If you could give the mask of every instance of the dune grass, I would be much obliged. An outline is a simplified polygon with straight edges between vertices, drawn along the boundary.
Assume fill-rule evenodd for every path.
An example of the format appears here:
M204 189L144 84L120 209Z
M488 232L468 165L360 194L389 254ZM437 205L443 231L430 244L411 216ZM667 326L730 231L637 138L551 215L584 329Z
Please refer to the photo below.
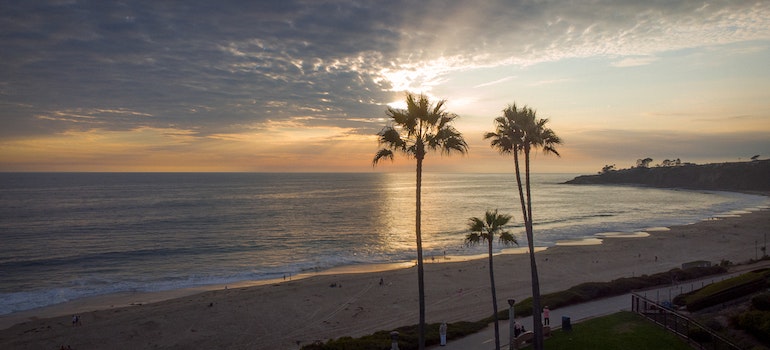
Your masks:
M550 350L567 349L573 350L586 349L598 349L611 350L615 349L632 350L663 349L680 350L688 350L692 349L684 340L636 314L629 312L620 312L618 313L573 324L571 332L565 332L560 330L553 332L551 337L545 340L545 347Z

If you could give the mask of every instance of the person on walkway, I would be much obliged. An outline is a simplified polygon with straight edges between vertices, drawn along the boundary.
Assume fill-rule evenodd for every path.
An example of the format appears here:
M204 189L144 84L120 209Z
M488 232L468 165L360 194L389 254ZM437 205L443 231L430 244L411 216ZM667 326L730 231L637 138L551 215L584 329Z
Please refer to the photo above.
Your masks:
M440 337L440 346L444 346L446 345L447 335L447 324L448 323L444 322L440 325L439 329Z
M518 322L515 322L514 325L514 337L518 337L521 333L525 332L525 327Z
M548 306L545 306L543 310L543 319L544 325L550 325L550 311Z

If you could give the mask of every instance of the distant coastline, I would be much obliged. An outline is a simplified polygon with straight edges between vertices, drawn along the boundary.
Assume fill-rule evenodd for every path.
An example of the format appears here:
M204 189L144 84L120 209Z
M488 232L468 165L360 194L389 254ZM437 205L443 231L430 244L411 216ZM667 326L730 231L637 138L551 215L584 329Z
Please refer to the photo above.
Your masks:
M639 185L663 188L675 188L745 192L761 192L766 195L770 188L770 160L758 160L754 161L704 164L700 165L690 164L678 166L652 167L637 167L626 169L606 171L595 175L582 175L564 183L571 184L620 184Z

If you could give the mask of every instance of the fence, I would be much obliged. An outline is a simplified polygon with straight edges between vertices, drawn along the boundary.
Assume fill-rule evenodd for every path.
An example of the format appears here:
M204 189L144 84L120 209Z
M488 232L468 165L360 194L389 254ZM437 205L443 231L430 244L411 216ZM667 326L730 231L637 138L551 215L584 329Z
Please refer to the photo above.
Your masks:
M632 293L632 311L650 320L685 339L691 344L701 349L714 350L741 350L738 346L725 339L710 329L689 318L688 317L635 293Z

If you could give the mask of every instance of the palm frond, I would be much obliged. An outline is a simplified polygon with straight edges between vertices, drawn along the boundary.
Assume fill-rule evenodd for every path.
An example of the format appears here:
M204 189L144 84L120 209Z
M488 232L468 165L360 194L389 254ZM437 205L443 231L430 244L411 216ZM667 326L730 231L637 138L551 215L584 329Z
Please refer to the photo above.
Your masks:
M468 219L468 229L472 232L481 232L485 229L485 224L483 220L477 217L473 217Z
M485 212L485 223L487 228L494 231L498 230L504 226L512 219L512 215L503 214L499 214L497 209L493 211L489 210Z
M380 160L384 158L389 158L392 162L394 158L394 155L392 151L388 149L380 149L375 156L372 162L372 165L375 166Z
M381 145L385 145L387 148L396 150L399 149L403 149L406 143L403 139L401 133L393 127L384 127L378 134L379 137L378 140Z
M445 123L444 119L448 114L445 112L443 110L446 100L441 100L436 103L433 107L425 116L425 120L427 124L433 127L440 127ZM427 106L430 108L430 105Z
M519 244L515 236L508 231L504 231L500 233L499 239L499 243L506 245L506 246L514 244L518 246Z
M406 110L396 109L389 107L385 114L393 120L394 124L400 126L404 130L405 130L408 136L412 136L416 133L417 123L417 118Z
M562 139L558 136L557 136L553 130L549 128L545 128L542 133L541 136L543 151L544 154L552 153L560 157L560 155L554 146L557 145L562 144Z
M466 246L474 246L480 244L481 240L481 235L477 232L471 232L466 235L465 241L464 241Z
M440 149L443 154L449 154L454 151L464 154L467 152L467 144L458 131L447 124L444 128L440 129L434 134L429 136L427 140L427 144L430 149Z

